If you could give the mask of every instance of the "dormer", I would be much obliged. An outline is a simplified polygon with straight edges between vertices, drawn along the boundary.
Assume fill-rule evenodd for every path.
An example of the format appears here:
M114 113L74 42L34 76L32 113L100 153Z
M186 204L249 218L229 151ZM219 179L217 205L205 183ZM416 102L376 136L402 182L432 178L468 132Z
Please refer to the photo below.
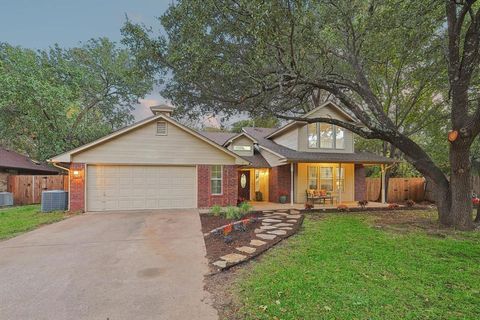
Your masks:
M234 136L225 142L223 146L228 148L228 149L241 156L254 156L254 145L258 142L254 138L243 132Z
M310 152L339 153L354 153L354 137L352 132L341 127L326 123L309 123L301 121L292 121L265 137L272 140L276 143L297 151ZM332 102L326 102L303 116L306 118L319 118L317 117L338 119L346 122L355 123L355 119L349 115L338 106Z

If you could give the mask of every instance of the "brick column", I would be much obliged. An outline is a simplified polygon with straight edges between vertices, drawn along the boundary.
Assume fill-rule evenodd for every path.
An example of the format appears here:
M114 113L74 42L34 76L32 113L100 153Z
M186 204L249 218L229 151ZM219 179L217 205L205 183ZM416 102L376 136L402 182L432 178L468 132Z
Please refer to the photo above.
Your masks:
M85 212L85 164L81 163L71 163L70 168L70 173L69 177L70 187L69 197L70 203L70 211L74 212L77 211ZM73 174L78 171L77 175Z
M366 172L365 168L363 164L355 164L354 171L354 197L355 201L359 201L366 200Z
M291 179L290 176L290 164L286 164L288 165L284 165L271 168L269 176L269 201L278 203L279 201L280 194L285 193L287 194L287 202L290 202Z

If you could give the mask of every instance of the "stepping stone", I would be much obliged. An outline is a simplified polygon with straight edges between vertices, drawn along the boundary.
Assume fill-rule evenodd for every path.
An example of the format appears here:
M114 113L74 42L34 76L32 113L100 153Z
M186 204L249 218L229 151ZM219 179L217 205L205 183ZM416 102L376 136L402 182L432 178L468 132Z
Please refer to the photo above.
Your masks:
M277 235L285 235L287 232L284 230L274 230L272 231L267 231L267 233Z
M276 238L276 235L272 234L257 234L256 236L259 238L266 240L272 240Z
M268 230L277 229L277 227L275 226L261 226L260 229L264 230Z
M281 220L271 219L264 219L263 222L272 223L278 223L282 222Z
M271 225L271 223L262 222L262 225L266 226Z
M224 256L220 257L220 259L224 260L229 263L236 263L244 260L247 257L244 255L235 253L231 253Z
M301 215L287 215L287 218L292 219L297 219L301 217Z
M295 209L291 209L290 212L290 214L300 214L300 211Z
M285 230L292 230L292 228L290 227L282 227L278 229Z
M277 214L275 215L284 216L288 216L288 213L278 212L274 214Z
M220 268L225 268L227 264L227 262L225 261L219 260L215 262L212 264Z
M256 250L256 248L254 248L246 246L244 246L236 248L236 250L250 254L254 253Z
M250 245L257 246L261 246L267 243L265 242L260 240L254 239L250 241Z
M254 234L255 232L256 234L264 232L266 230L264 230L257 228L254 230Z
M296 220L287 220L287 222L291 223L295 223L298 221Z
M279 223L272 226L275 227L290 227L293 225L289 223Z

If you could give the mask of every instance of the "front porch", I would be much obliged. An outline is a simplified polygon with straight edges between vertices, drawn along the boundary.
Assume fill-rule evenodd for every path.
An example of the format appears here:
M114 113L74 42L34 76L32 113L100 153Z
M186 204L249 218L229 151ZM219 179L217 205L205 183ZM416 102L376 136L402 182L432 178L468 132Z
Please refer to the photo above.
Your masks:
M287 203L283 204L279 203L264 201L250 201L249 203L253 206L252 211L266 211L285 210L292 209L301 210L305 209L305 205L300 203L293 203L295 204ZM337 208L338 204L320 204L316 203L314 209L318 210L327 209L333 209ZM369 202L365 208L388 208L388 203L373 202ZM342 202L342 204L346 205L350 208L358 208L359 206L357 202L353 201L349 201L347 202Z

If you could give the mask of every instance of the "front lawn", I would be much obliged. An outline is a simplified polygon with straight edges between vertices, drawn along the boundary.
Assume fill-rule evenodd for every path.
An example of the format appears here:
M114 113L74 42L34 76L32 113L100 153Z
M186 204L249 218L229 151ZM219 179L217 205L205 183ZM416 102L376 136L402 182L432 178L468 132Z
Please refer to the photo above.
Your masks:
M0 239L8 238L33 229L41 225L59 221L65 218L65 213L61 212L41 213L39 205L30 205L26 206L22 206L10 208L0 209Z
M420 223L418 228L403 228L404 223L389 229L389 218L383 219L377 214L367 215L331 215L324 218L305 218L304 230L292 238L283 246L273 250L251 266L241 271L234 285L234 293L240 313L239 319L256 319L478 319L480 311L480 233L476 231L467 234L448 231L431 232L425 224Z

